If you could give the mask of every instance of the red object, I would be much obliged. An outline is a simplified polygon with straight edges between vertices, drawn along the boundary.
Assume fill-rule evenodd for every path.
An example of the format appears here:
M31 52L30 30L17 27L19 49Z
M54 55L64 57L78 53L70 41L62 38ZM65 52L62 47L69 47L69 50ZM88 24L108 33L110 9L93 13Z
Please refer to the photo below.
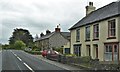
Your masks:
M42 52L42 56L45 57L46 57L47 53L47 50L45 50Z

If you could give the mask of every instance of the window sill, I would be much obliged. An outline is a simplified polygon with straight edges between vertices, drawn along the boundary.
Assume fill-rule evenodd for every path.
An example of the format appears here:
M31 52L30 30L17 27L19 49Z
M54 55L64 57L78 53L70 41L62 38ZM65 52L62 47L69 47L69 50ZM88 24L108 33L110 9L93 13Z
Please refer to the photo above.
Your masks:
M116 39L116 37L109 37L106 39Z
M91 41L89 40L85 40L85 42Z
M100 39L94 39L91 41L96 41Z
M79 42L81 41L77 41L75 42Z

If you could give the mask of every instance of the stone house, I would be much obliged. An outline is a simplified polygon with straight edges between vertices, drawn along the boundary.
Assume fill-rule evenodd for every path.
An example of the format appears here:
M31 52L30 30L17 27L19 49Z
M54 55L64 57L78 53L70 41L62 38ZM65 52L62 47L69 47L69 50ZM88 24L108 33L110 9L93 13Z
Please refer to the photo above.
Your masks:
M41 35L42 36L35 41L36 45L37 46L43 50L45 49L56 48L64 48L64 50L67 45L67 48L71 49L70 48L68 45L70 41L70 32L61 32L61 30L57 25L57 29L56 27L54 32L50 32L49 30L46 31L46 35L45 36L42 32ZM67 50L68 51L70 52L70 50ZM64 47L64 45L65 45L65 46ZM66 50L65 50L65 51L66 51Z
M120 1L116 1L118 2L113 2L96 10L95 9L94 5L93 7L93 2L89 2L89 4L90 5L86 6L86 16L79 21L73 26L69 29L71 34L71 52L72 54L76 54L78 56L90 56L94 59L99 59L99 61L106 63L116 63L120 62Z

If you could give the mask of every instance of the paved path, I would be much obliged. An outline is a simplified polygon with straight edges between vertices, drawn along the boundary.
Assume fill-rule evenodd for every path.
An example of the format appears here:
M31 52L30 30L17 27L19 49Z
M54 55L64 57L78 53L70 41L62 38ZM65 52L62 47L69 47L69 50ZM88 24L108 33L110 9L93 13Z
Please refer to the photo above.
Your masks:
M63 68L67 70L81 70L81 69L70 65L64 64L54 61L49 60L45 58L40 55L32 55L46 62L57 66L61 68Z

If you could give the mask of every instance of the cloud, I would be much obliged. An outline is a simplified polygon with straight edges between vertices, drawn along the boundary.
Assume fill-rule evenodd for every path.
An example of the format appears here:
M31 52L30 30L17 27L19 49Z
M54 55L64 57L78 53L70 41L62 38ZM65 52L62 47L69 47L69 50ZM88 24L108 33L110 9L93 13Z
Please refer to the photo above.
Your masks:
M88 4L88 0L0 0L0 32L1 30L0 34L2 34L2 36L0 36L0 42L4 43L8 43L8 40L11 35L12 35L13 29L18 28L23 28L28 29L33 36L36 34L41 34L39 33L44 32L48 29L52 31L54 31L54 28L59 24L61 25L62 31L68 31L68 29L72 26L78 21L85 16L85 6ZM95 6L98 8L107 4L115 0L89 0L89 1L93 1Z

